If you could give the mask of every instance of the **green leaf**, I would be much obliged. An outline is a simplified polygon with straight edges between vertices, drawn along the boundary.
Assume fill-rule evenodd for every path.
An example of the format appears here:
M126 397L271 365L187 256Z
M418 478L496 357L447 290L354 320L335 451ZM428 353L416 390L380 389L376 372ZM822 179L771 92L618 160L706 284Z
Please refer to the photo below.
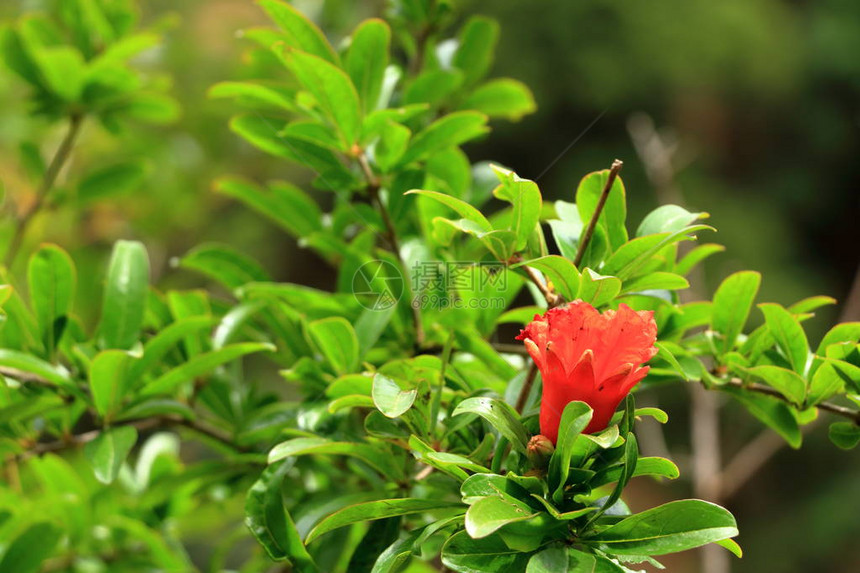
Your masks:
M514 247L517 251L524 249L539 222L542 205L541 193L537 185L532 181L520 178L513 172L493 165L494 170L502 183L493 192L496 198L512 203L513 211L511 216L510 229L516 235L516 243Z
M825 360L815 371L809 386L806 405L811 407L823 401L844 390L847 376L841 370L836 362L831 360Z
M732 539L726 539L719 541L715 542L715 544L723 547L739 558L743 558L743 552L739 544Z
M397 305L392 305L384 309L365 309L359 317L354 326L359 343L359 356L364 357L374 346L384 332L394 316L397 310Z
M637 270L650 260L660 250L670 245L683 240L690 240L693 233L703 230L714 230L708 225L696 225L671 233L663 233L636 238L624 244L616 250L601 268L601 272L624 279L634 276Z
M260 282L271 281L270 277L258 262L231 247L211 244L204 244L194 248L180 260L179 266L199 272L219 282L229 289L233 290L251 282Z
M3 63L10 69L23 79L35 87L44 89L44 84L39 72L38 68L33 60L29 55L20 35L10 26L3 26L0 30L0 50L2 50L3 59Z
M283 502L282 485L285 475L293 465L286 462L267 467L247 493L245 508L245 522L254 536L274 561L289 560L298 573L316 573L318 569L302 541L297 528Z
M758 305L764 315L767 327L776 341L778 346L787 358L793 369L801 375L805 373L809 351L808 341L805 333L798 320L780 305L773 303L766 303Z
M42 563L51 556L63 535L63 531L58 527L49 523L43 522L32 525L13 540L8 543L0 563L0 571L19 573L39 573Z
M483 17L477 16L470 19L462 28L458 39L459 45L452 61L453 65L464 73L466 85L474 85L488 73L491 66L499 35L499 26L496 21Z
M643 220L636 232L636 237L666 232L673 232L678 231L684 228L698 220L708 217L708 213L692 213L679 206L670 204L661 206L649 213Z
M121 350L105 350L96 355L91 364L89 374L89 385L95 407L99 414L106 420L110 420L116 414L129 387L129 371L134 358L129 352Z
M104 430L92 441L86 444L84 450L86 456L93 468L96 477L102 484L110 484L116 479L121 467L137 440L137 430L132 426L126 425Z
M310 338L315 346L339 376L355 371L359 364L359 343L354 329L348 321L341 317L332 317L308 323L307 327Z
M168 124L176 120L180 114L180 108L178 102L169 96L161 93L140 91L134 94L126 101L121 109L123 115L130 119L152 124L161 125Z
M833 444L842 449L847 450L855 448L860 441L860 426L851 422L837 422L830 425L828 433L829 437Z
M289 46L321 58L330 63L335 65L339 63L339 58L321 30L293 6L279 0L259 0L260 5L276 25L281 29L285 43Z
M423 72L410 83L403 92L403 105L425 104L432 106L441 106L463 85L464 75L457 69L437 69Z
M825 356L827 348L831 345L842 342L850 342L857 343L860 339L860 322L847 322L838 324L825 334L819 345L816 353L820 356Z
M380 373L376 373L373 379L372 394L373 402L377 409L388 418L396 418L402 415L410 409L415 401L417 394L417 389L413 388L409 390L402 390L398 384L390 378Z
M668 414L664 411L658 408L652 407L646 407L644 408L637 408L635 411L635 417L639 418L640 417L649 416L653 418L658 422L665 425L669 419ZM677 367L680 371L680 366L678 363Z
M797 420L791 409L782 401L776 398L750 392L730 386L720 386L719 389L730 394L745 406L747 410L757 418L780 434L792 448L798 449L802 442L802 435L798 426Z
M727 510L714 504L699 500L682 500L668 503L629 517L587 539L588 542L595 542L605 546L608 553L619 555L659 555L683 551L736 536L738 532L735 520Z
M620 293L622 285L621 280L615 277L601 275L588 267L582 271L579 292L576 296L595 307L601 307L611 302Z
M762 365L747 369L748 373L760 379L778 391L789 400L798 406L803 404L807 394L806 382L803 377L790 370L770 365Z
M241 201L260 214L268 218L295 237L305 237L322 230L322 212L314 201L303 191L292 184L281 182L272 183L266 190L248 182L233 178L225 178L217 181L215 185L217 191Z
M51 355L63 330L57 331L58 321L66 319L70 313L75 295L77 276L73 261L65 251L54 245L43 245L30 258L27 274L31 303L39 326L40 336Z
M599 511L589 518L589 522L593 522L601 515L612 508L621 498L621 494L626 486L635 474L639 453L637 440L632 432L628 432L625 439L624 455L622 459L622 464L616 485L612 492L603 503Z
M439 465L446 466L455 466L467 469L474 472L489 472L490 470L466 457L448 452L430 452L426 454L425 459L431 460Z
M246 105L253 104L253 106L270 107L293 112L296 108L294 93L274 86L248 82L228 82L217 83L210 88L207 95L212 99L229 98L235 98L238 102Z
M626 220L626 194L624 185L620 177L616 177L600 217L598 224L605 230L611 249L614 251L627 242L628 237L625 224ZM586 175L580 182L576 192L576 204L580 217L586 228L594 213L609 176L609 170L602 170Z
M512 549L497 535L493 535L480 539L472 539L466 531L460 531L449 538L443 546L441 559L445 566L455 571L471 573L505 573L524 570L529 560L529 554Z
M509 441L515 449L525 455L528 439L528 435L517 414L510 405L499 400L485 397L472 397L462 401L454 410L452 416L467 413L477 414L485 419Z
M396 465L395 460L381 448L359 443L345 442L335 442L317 437L302 437L282 442L274 447L269 453L268 460L270 464L292 456L319 454L320 455L343 455L355 457L360 459L391 479L395 479L403 473Z
M569 558L567 550L563 547L559 546L551 546L532 556L529 561L524 573L568 573L569 569ZM593 557L590 557L593 563Z
M187 337L195 335L205 330L210 329L217 323L217 318L207 315L182 317L161 330L144 345L142 357L131 365L128 375L129 384L133 384L143 375L161 363L161 361L176 345Z
M470 505L488 496L500 496L528 502L531 495L527 489L512 479L510 474L506 476L489 473L476 473L465 480L461 485L461 493L463 502Z
M682 276L674 273L657 271L645 274L627 281L623 283L622 293L639 292L650 290L679 290L689 288L689 282Z
M74 386L69 373L63 366L51 364L24 352L7 349L0 349L0 365L36 375L41 378L59 386L67 387ZM10 378L16 378L13 375L7 374Z
M578 271L571 261L560 256L556 255L548 255L539 258L521 262L511 266L510 268L514 269L524 266L529 266L535 268L543 273L547 280L551 281L553 286L566 300L571 301L577 298L580 288L581 277Z
M385 71L388 65L391 31L387 23L378 19L370 19L362 23L353 34L351 43L345 55L344 66L356 88L365 113L369 113L376 108L380 98Z
M42 47L31 49L31 54L41 73L49 89L61 99L70 102L77 102L82 94L86 72L86 64L81 53L72 46L60 46Z
M536 512L527 505L512 498L499 496L487 496L479 499L468 508L465 518L465 529L473 539L477 539L486 537L508 524L527 520L535 516Z
M675 273L685 276L699 263L710 256L725 250L724 246L718 244L708 243L696 247L690 250L675 266Z
M533 113L537 109L533 94L526 85L516 80L505 78L490 81L480 86L460 105L460 109L474 110L483 113L492 118L503 118L513 121L519 121L523 116Z
M44 177L47 167L38 145L31 141L24 141L19 144L19 152L21 164L28 176L34 181L39 181Z
M328 532L346 525L397 516L428 512L433 510L448 509L460 506L459 502L453 502L440 500L413 498L399 498L367 502L349 506L338 511L322 520L308 533L305 542L309 543Z
M588 404L578 401L574 401L567 404L562 412L556 444L556 448L551 458L548 471L550 488L553 493L553 499L560 502L569 473L574 448L577 438L584 430L592 419L593 411Z
M639 457L633 472L629 477L645 476L662 477L670 479L677 479L680 475L680 471L676 465L671 461L667 459L658 457ZM616 465L600 471L589 481L589 486L595 488L610 483L619 481L623 476L625 469L625 465Z
M391 121L387 121L381 129L380 137L374 148L374 154L375 162L383 173L388 173L397 163L403 155L407 147L412 132L406 127L398 123Z
M277 157L282 157L313 170L318 175L313 184L321 188L337 191L360 188L365 184L348 170L338 157L330 150L303 139L287 136L283 131L285 124L283 120L265 117L258 113L235 116L230 122L230 128L258 148Z
M727 353L734 347L737 337L743 330L748 318L751 308L759 289L761 278L760 273L749 271L743 271L732 274L723 281L714 295L711 319L711 328L723 335L721 349L723 354Z
M117 196L133 191L141 186L145 179L149 170L146 163L142 161L132 161L108 166L89 173L79 184L77 190L77 197L80 202L89 202Z
M129 349L138 341L145 313L149 289L149 259L145 248L142 243L130 241L118 241L114 246L108 270L106 287L104 292L100 330L102 346L106 348Z
M488 219L479 211L467 202L461 200L446 194L435 191L427 190L419 190L415 189L407 192L407 194L414 194L428 197L450 208L466 220L475 224L481 232L488 232L492 231L492 226Z
M289 123L282 129L280 133L285 139L302 140L326 149L342 152L347 152L346 144L338 138L338 134L333 128L326 124L315 120L309 120L307 121L293 121Z
M820 296L812 296L797 302L788 307L789 312L795 315L812 312L817 309L824 306L837 304L837 300L831 297L818 295Z
M213 351L194 356L182 365L172 369L149 383L142 390L143 394L148 395L173 392L181 384L186 383L207 375L220 366L233 361L246 355L261 352L274 352L277 347L268 343L258 343L246 342L228 345Z
M301 85L312 95L323 112L340 134L346 150L350 148L359 141L362 124L362 115L358 92L347 74L335 65L319 57L302 52L286 49L288 50L275 50L285 64L293 73Z
M459 111L444 116L416 134L411 141L399 164L403 165L423 159L432 154L461 144L485 134L490 130L486 125L487 117L483 114L473 111Z

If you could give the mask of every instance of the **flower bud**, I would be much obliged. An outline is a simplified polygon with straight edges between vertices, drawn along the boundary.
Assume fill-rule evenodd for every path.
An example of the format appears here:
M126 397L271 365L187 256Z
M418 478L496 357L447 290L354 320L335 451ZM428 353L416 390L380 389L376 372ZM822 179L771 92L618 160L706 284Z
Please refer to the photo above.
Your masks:
M527 454L529 459L534 467L544 469L548 466L551 457L555 450L553 442L548 438L542 435L535 435L529 442L527 448Z

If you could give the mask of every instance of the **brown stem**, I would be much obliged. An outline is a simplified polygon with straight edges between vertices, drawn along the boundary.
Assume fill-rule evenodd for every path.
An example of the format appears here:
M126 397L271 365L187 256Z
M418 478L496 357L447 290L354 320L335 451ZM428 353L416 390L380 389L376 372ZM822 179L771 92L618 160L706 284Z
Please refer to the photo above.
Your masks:
M4 259L4 264L8 269L13 264L22 244L27 231L33 219L44 206L48 196L54 185L59 174L70 156L84 119L83 114L75 113L70 116L69 128L47 169L41 185L37 191L35 201L18 219Z
M618 174L623 166L623 162L616 159L611 165L606 183L603 189L594 212L579 245L573 264L578 268L580 264L592 237L604 207Z
M532 362L529 370L518 397L515 408L518 413L522 414L525 407L527 399L530 394L538 371L536 363Z
M166 417L156 417L139 420L135 420L116 424L112 427L125 426L131 426L140 431L174 427L183 427L194 431L239 451L244 451L244 448L238 448L230 436L215 428L203 423L182 418ZM102 430L98 429L83 433L69 436L59 440L37 443L28 448L23 457L35 456L81 446L94 440L101 434Z
M20 382L44 386L56 387L56 385L36 374L17 369L18 368L4 366L0 366L0 375L11 378Z
M748 383L736 378L732 378L725 383L725 385L740 388L749 391L769 396L780 400L790 405L795 405L779 392L771 387L757 383ZM860 411L855 411L850 408L827 402L823 402L814 406L819 410L828 412L848 419L856 424L860 425ZM715 389L719 389L718 385Z
M357 157L360 166L366 178L368 185L367 189L371 199L379 211L386 229L385 236L391 250L399 262L404 278L405 289L409 298L409 305L412 310L413 320L416 336L416 346L420 347L424 344L425 336L420 309L415 303L406 263L402 257L400 246L395 226L386 207L379 194L381 185L379 180L373 172L364 153L360 153Z
M554 308L564 303L564 298L553 291L549 285L545 284L535 269L526 265L523 268L527 276L543 295L549 308ZM522 413L536 377L537 371L537 366L533 361L529 371L518 396L515 408L520 413ZM511 260L512 263L519 262L520 258L518 256Z
M418 75L421 71L424 65L426 55L427 43L433 31L432 25L428 23L421 28L416 35L416 48L414 56L411 59L408 64L409 74L413 76Z
M538 289L544 297L547 303L549 308L553 308L563 303L563 298L557 294L546 284L543 281L536 270L530 266L525 266L524 270L530 280Z

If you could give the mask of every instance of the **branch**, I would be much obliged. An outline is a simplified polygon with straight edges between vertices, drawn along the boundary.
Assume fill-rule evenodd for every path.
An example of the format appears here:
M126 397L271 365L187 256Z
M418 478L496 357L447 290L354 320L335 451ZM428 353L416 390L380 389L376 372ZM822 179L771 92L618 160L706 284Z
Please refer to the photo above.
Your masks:
M606 183L603 189L594 212L580 243L573 264L578 268L589 244L604 207L618 174L623 166L623 162L616 159L611 166Z
M548 285L544 283L535 269L527 265L523 267L529 279L533 282L543 295L547 303L549 309L554 308L564 303L564 298L553 291ZM537 373L537 367L533 361L525 380L518 396L515 408L517 412L522 413L536 377ZM520 258L517 256L511 262L517 262Z
M209 425L196 421L165 416L136 420L116 424L112 427L131 426L140 431L180 427L195 431L227 446L238 451L246 451L245 448L237 446L231 436ZM62 439L49 442L38 442L28 448L23 457L38 456L46 453L59 451L84 445L94 440L103 432L102 428L83 433L69 436Z
M56 385L36 374L18 369L13 367L4 366L0 366L0 375L25 383L35 384L43 386L56 387Z
M523 267L526 274L529 279L538 289L544 297L549 308L553 308L560 305L564 302L563 297L554 292L548 285L544 283L537 271L533 268L526 265Z
M529 371L518 396L515 408L518 413L522 414L526 404L526 402L531 391L538 370L536 363L532 361Z
M771 387L757 383L746 383L741 380L736 378L732 378L725 383L725 385L740 388L749 391L769 396L780 400L790 405L796 406L779 392ZM856 424L860 425L860 411L856 411L846 407L827 402L823 402L814 406L819 410L828 412L848 419ZM719 389L719 385L714 388Z
M422 322L420 308L414 304L414 297L406 264L402 257L395 226L386 207L382 201L379 193L381 185L379 180L374 174L364 152L357 154L358 162L364 174L368 184L367 188L372 202L376 204L386 229L386 238L391 250L400 263L401 271L404 275L404 284L409 297L409 305L412 310L413 319L416 336L416 346L423 346L425 335Z
M37 192L34 202L18 219L3 262L7 268L11 267L19 251L32 219L41 211L51 190L52 190L58 176L70 156L84 119L83 114L75 113L70 116L69 128L46 171L42 183Z

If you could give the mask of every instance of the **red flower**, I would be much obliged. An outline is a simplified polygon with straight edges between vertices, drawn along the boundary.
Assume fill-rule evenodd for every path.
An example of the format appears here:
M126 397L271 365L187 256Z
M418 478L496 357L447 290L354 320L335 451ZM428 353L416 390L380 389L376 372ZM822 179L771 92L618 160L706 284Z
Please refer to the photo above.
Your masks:
M538 315L521 332L517 339L522 340L542 375L543 391L540 412L540 433L556 443L561 415L566 405L572 401L585 401L593 410L593 418L584 432L592 433L606 428L618 405L634 386L647 374L649 367L641 366L658 352L654 346L657 330L652 311L635 311L623 303L617 311L609 310L602 314L589 304L579 300L562 307L551 309L542 317Z

